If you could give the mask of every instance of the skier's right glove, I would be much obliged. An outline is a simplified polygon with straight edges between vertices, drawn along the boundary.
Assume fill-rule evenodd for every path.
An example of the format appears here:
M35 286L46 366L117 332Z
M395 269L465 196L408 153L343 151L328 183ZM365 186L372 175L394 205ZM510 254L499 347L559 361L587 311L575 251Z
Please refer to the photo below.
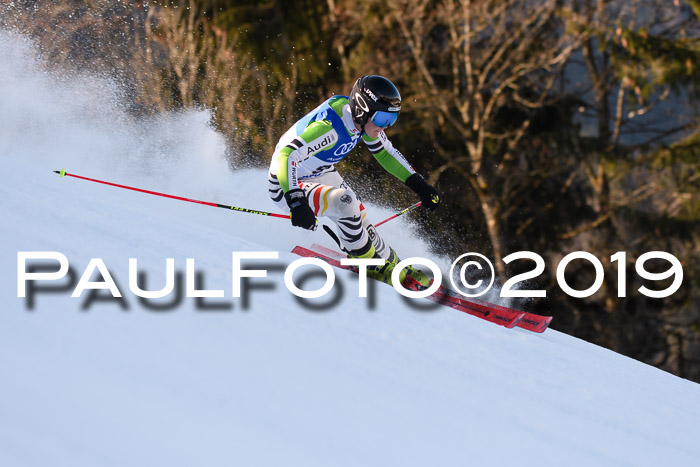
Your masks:
M441 200L438 192L432 185L428 184L420 174L414 173L406 179L405 184L415 192L420 198L422 202L421 207L426 208L432 211L436 210Z
M285 199L290 209L291 217L291 223L295 226L310 230L316 230L317 224L317 220L313 211L310 207L307 199L302 189L293 189L284 194Z

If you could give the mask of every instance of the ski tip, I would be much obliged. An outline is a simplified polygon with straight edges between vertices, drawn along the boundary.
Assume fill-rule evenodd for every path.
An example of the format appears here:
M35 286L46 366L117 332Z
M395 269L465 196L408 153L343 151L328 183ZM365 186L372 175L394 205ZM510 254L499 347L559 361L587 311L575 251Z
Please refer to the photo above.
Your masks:
M547 328L548 330L549 325L551 322L553 318L554 317L547 317L544 321L542 325L542 329L541 332L544 332Z
M519 313L514 315L510 322L507 322L507 323L503 325L507 328L511 329L517 326L525 316L526 314L525 312L521 312Z
M549 317L545 317L537 328L533 330L534 332L541 333L545 332L548 328L553 318L551 316Z
M553 318L550 316L543 316L528 314L525 315L518 324L518 327L537 333L543 333L547 329Z

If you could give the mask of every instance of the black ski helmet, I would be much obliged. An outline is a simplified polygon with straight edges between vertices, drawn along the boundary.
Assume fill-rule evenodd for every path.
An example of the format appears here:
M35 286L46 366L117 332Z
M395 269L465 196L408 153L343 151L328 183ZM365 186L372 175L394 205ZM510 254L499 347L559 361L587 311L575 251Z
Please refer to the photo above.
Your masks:
M349 104L353 119L358 124L363 128L376 111L381 111L395 113L399 113L401 109L401 97L399 91L391 81L381 76L375 75L368 75L360 78L355 82L349 97Z

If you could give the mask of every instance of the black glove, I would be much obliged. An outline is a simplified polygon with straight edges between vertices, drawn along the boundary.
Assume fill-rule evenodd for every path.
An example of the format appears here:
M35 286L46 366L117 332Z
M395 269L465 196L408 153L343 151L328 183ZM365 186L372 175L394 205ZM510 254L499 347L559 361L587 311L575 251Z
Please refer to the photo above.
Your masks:
M316 230L317 224L317 220L313 211L310 207L307 199L302 189L293 189L284 194L285 199L290 209L291 215L291 223L295 226L310 230Z
M420 198L422 202L421 207L429 209L433 211L436 210L441 200L438 191L432 186L427 183L420 174L414 172L404 183L415 192Z

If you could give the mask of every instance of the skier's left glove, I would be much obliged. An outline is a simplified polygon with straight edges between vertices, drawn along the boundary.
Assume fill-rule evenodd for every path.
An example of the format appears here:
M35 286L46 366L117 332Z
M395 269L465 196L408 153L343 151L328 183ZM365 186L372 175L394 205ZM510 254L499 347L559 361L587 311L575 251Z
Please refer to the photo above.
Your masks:
M417 173L414 173L406 179L405 184L415 192L420 198L422 202L421 206L432 211L436 210L441 201L438 191L434 187L427 183L421 175Z
M291 217L291 223L295 226L310 230L316 230L317 224L317 220L315 215L309 204L305 194L302 189L293 189L284 194L285 199L290 209Z

